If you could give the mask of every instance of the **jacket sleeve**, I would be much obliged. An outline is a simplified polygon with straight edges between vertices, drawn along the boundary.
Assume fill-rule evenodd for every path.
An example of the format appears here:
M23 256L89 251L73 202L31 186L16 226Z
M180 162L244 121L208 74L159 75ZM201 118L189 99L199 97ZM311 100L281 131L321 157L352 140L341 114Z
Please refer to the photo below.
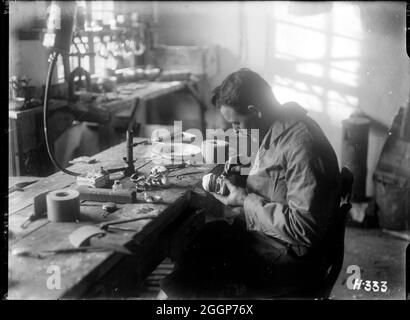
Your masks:
M303 245L309 247L322 237L325 231L329 214L329 204L331 193L332 186L326 183L325 171L322 160L314 149L312 143L307 143L301 142L291 149L286 156L287 160L287 166L285 175L287 190L287 203L270 202L264 198L254 193L250 193L245 199L244 204L244 208L245 218L248 230L260 231L266 234L296 245Z

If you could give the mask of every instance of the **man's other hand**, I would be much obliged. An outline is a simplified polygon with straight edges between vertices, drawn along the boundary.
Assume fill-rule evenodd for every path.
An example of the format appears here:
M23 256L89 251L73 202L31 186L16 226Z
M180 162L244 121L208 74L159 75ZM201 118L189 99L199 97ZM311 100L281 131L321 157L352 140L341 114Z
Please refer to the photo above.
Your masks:
M212 195L218 200L225 205L231 206L234 207L239 207L237 206L243 207L245 198L246 198L247 194L244 188L239 187L234 185L227 179L225 181L227 187L230 192L228 196L223 196L219 194L212 192Z

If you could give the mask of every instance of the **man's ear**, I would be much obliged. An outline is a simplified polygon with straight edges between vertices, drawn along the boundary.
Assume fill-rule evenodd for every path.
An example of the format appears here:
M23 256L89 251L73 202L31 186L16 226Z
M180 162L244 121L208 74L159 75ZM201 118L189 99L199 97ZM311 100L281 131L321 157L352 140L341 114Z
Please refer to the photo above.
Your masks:
M257 107L253 105L249 105L248 108L248 110L259 118L262 118L262 113Z

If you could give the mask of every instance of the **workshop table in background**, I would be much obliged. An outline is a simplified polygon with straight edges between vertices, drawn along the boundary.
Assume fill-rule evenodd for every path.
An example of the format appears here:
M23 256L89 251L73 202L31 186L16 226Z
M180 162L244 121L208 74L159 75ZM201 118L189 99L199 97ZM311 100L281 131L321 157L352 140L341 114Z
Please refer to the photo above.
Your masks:
M132 82L120 84L115 88L119 93L110 92L106 94L108 101L100 103L69 102L64 100L52 100L50 107L50 112L64 109L71 110L74 114L75 120L80 121L99 123L98 130L100 144L98 150L104 150L121 142L123 138L115 133L115 123L123 123L126 128L132 110L136 103L138 103L138 108L135 116L138 123L144 125L146 121L146 110L145 105L146 101L184 90L191 94L198 103L200 108L201 131L205 129L205 112L207 107L201 100L198 88L198 82L191 80L187 81L145 82ZM9 110L9 172L14 176L34 174L26 171L24 159L25 155L31 150L35 150L43 139L42 114L44 107L41 106L25 110Z
M203 190L199 187L203 174L184 175L179 179L170 177L170 187L146 193L162 197L162 204L148 203L139 203L118 205L120 209L104 218L101 203L89 202L82 202L81 211L81 221L77 223L51 223L45 218L37 220L29 224L25 230L20 225L33 213L33 197L46 191L75 186L75 178L59 172L24 188L24 192L14 192L9 195L9 281L8 299L51 299L93 297L117 297L132 296L132 292L166 256L176 256L185 239L189 238L190 232L195 233L201 222L201 218L193 213L200 205L195 186L200 194ZM151 213L158 213L158 218L137 221L120 225L136 231L113 230L104 237L105 242L132 247L134 254L128 256L111 251L74 253L49 256L43 259L15 256L10 253L14 248L26 247L38 251L52 249L72 247L68 238L69 234L83 225L94 225L101 222L137 215L137 210L152 210ZM125 166L122 159L126 152L125 144L121 143L94 156L98 163L93 164L76 164L70 167L72 171L83 173L102 166L107 169ZM181 169L181 173L191 171L213 171L219 167L215 165L203 165ZM51 278L58 268L61 277L60 288L50 285ZM141 156L152 147L141 144L134 149L134 155ZM141 169L142 173L148 173L154 164L150 163ZM137 168L148 160L142 158L135 163ZM138 194L137 199L142 200L142 195ZM196 203L196 208L190 209Z
M138 104L135 117L137 122L143 127L146 123L146 101L164 96L184 90L191 95L199 105L201 129L203 133L205 129L205 113L207 106L201 99L199 92L197 88L198 83L194 81L191 80L187 81L148 82L145 83L133 82L118 85L116 89L119 93L109 95L118 98L112 101L101 104L101 109L111 114L112 120L110 124L102 125L99 130L100 135L101 147L103 149L119 142L115 140L116 136L113 121L124 122L124 129L129 121L132 110L136 103ZM137 135L143 132L141 130Z
M42 116L43 107L41 106L24 110L13 110L11 106L14 102L9 100L9 129L8 133L9 142L8 146L9 154L9 166L8 166L10 175L17 176L30 174L34 174L31 172L27 172L26 163L25 159L31 150L35 150L44 138L43 137L43 129L42 125L43 121ZM67 107L67 102L62 100L50 100L50 112L61 110Z

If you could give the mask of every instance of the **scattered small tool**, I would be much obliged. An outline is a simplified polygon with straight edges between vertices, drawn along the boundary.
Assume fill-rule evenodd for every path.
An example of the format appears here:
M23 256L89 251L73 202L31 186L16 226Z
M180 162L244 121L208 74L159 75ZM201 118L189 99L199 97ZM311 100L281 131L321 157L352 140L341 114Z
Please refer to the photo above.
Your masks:
M138 192L142 192L147 190L151 190L152 187L168 187L169 185L167 176L168 170L165 166L154 166L151 170L148 176L138 176L137 173L131 176L130 179L132 182L136 184L136 188Z
M100 223L99 227L103 230L107 230L110 226L115 225L122 224L124 223L138 221L138 220L153 219L155 218L159 215L156 213L154 214L145 214L138 217L131 218L127 219L120 219L107 222Z
M21 225L20 227L23 229L26 229L30 223L31 224L34 221L44 216L45 218L45 214L44 214L40 216L34 215L36 214L31 214Z
M156 165L158 166L154 166L151 170L150 172L152 175L159 174L166 174L168 172L168 168L164 166L160 165Z
M138 173L133 173L135 174L131 175L130 180L134 183L136 183L145 179L147 178L143 175L140 175L139 177Z
M166 167L169 171L173 171L177 169L184 168L188 167L190 165L186 162L182 162L184 163L170 165L166 165Z
M21 182L17 183L11 187L9 188L8 192L9 194L15 191L19 191L23 192L24 191L24 187L28 187L27 186L32 184L38 181L39 180L35 180L33 181L25 182Z
M106 213L107 216L108 214L113 212L117 210L117 207L115 203L111 202L107 202L102 205L102 208Z
M96 252L113 251L117 251L126 254L131 254L133 253L124 248L120 251L117 246L113 247L108 246L100 247L88 246L86 247L73 248L69 248L50 250L46 250L34 251L27 248L16 248L11 251L11 254L15 256L30 257L42 259L49 255L64 254L76 253L81 252Z
M163 199L159 196L154 195L150 196L145 192L144 191L143 196L144 200L149 203L155 203L153 202L157 203L163 201Z
M175 178L180 179L181 176L191 175L198 174L202 174L206 172L204 171L197 171L195 172L190 172L182 173L174 175L170 175L167 177L177 177Z
M132 145L133 147L136 146L143 144L144 145L151 145L152 143L152 142L148 140L144 140L144 141L137 142Z
M113 186L112 185L112 190L115 191L122 190L123 188L123 187L120 181L119 180L115 180Z
M177 164L165 165L165 166L168 170L170 172L189 167L197 167L198 165L189 160L188 161L180 163L181 164Z

